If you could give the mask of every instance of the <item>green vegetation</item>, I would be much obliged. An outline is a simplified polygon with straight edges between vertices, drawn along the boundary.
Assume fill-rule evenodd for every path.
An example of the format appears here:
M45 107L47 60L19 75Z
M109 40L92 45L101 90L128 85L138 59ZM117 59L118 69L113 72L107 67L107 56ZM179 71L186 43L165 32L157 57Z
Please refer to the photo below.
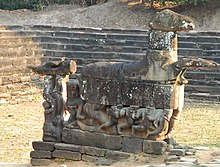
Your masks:
M203 3L207 3L211 0L142 0L142 2L150 4L150 6L155 7L153 8L157 8L159 4L160 7L166 7L166 8L179 6L186 5L197 5Z
M42 10L45 6L51 5L58 4L68 4L75 3L91 5L96 4L96 1L100 1L98 0L0 0L0 9L12 10L21 9ZM182 5L189 4L196 5L200 3L204 3L210 1L208 0L143 0L143 2L147 2L152 4L157 3L161 4L161 6L165 6L168 2L168 4L170 3L174 5ZM105 2L108 0L104 0Z
M39 10L44 9L42 8L49 5L58 4L69 4L73 2L73 0L1 0L0 3L0 9L13 10L20 9L24 9Z

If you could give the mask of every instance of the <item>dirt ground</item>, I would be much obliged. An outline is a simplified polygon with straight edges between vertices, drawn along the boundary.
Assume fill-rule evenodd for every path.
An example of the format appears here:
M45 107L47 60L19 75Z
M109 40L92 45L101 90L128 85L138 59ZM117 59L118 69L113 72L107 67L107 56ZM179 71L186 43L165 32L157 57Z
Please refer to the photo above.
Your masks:
M125 0L110 0L109 2L102 4L92 6L88 7L81 7L76 5L72 5L52 6L46 8L42 11L34 12L29 10L25 10L11 11L0 10L0 24L5 25L12 25L17 24L22 25L39 24L59 26L80 27L89 27L112 28L118 28L141 29L148 29L148 24L151 14L149 7L146 7L146 5L139 3L130 2L130 3ZM202 5L189 7L181 7L173 9L174 10L192 17L196 24L196 30L205 31L220 31L220 0L211 0L210 3Z
M87 7L80 7L76 5L72 5L52 6L47 8L42 11L36 12L26 10L10 11L0 10L0 24L5 25L41 24L58 26L81 27L121 28L138 29L148 29L148 24L151 14L149 8L142 4L134 3L130 3L120 0L122 1L109 1L108 3ZM29 164L30 158L29 154L32 149L32 141L37 141L42 139L43 113L43 109L41 105L43 99L39 96L30 101L24 103L13 105L0 105L0 162L12 162L22 164ZM185 107L178 125L173 135L176 140L180 143L189 145L204 146L211 148L211 150L207 150L200 152L197 156L200 162L207 162L214 158L214 154L216 150L219 151L220 145L220 104L194 103L186 103ZM208 5L202 5L195 7L182 7L174 10L192 17L195 21L196 25L196 30L205 31L220 31L220 0L212 0L212 3ZM146 164L147 162L158 163L161 161L156 157L133 156L128 160L114 164L115 167L131 167ZM64 162L69 167L73 166L76 167L91 167L96 165L84 162ZM61 162L59 162L50 166L60 166ZM0 166L10 167L9 164L4 165L0 163Z
M42 105L43 100L40 94L29 101L14 105L10 105L8 104L0 106L0 112L1 110L0 119L0 162L10 162L22 164L29 164L30 158L30 153L32 149L32 141L37 141L42 140L42 128L44 120L44 117ZM175 130L173 136L177 142L186 145L201 146L205 146L206 149L198 153L196 156L199 160L199 162L204 163L209 161L215 158L214 154L217 150L219 157L220 155L220 104L210 103L191 103L187 102L181 115L181 117ZM113 167L129 167L140 166L148 163L155 164L162 163L164 157L154 156L146 156L141 154L139 155L135 155L127 160L113 164ZM76 167L92 167L97 165L85 162L71 162L59 160L49 167L60 167L61 164L65 164L69 167L73 166ZM4 165L0 163L0 167L5 167ZM20 166L23 167L27 167L30 165ZM9 163L5 166L9 167Z

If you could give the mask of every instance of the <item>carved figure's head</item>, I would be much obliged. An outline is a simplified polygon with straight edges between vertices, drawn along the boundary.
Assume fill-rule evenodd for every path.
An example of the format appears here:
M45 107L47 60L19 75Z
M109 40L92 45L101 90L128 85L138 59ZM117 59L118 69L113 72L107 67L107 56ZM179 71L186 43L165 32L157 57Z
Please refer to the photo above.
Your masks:
M192 59L188 58L183 58L178 62L181 62L176 64L180 64L176 67L183 68L192 68L195 69L193 68L197 69L195 68L203 69L215 67L220 67L220 63L219 65L218 63L213 61L200 58L196 58Z
M193 30L195 27L195 25L192 19L184 15L179 14L168 9L166 9L157 13L154 17L150 22L149 25L152 30L158 30L167 32L171 31L175 32L178 31L182 31Z

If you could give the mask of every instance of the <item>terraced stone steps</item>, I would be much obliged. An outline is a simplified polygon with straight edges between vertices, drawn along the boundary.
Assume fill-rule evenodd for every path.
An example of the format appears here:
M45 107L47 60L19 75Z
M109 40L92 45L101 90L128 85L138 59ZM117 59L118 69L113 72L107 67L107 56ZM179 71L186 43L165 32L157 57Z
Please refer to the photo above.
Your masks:
M122 61L127 62L142 59L146 53L146 49L148 45L148 31L146 30L107 29L93 28L78 28L58 27L38 25L30 26L29 25L21 26L0 26L0 59L4 60L0 66L7 69L0 70L0 74L8 74L4 77L14 76L17 71L21 75L30 75L30 71L27 70L25 66L30 63L33 65L49 60L59 59L63 57L76 60L78 65L78 70L86 64L98 61ZM179 34L178 41L179 39L179 50L178 52L180 57L198 57L216 61L220 63L220 32L190 32ZM210 89L209 93L218 92L220 93L217 85L210 86L208 81L212 80L213 81L219 82L219 70L210 72L198 71L194 72L188 71L186 76L190 81L186 88L187 92L194 93L202 92L202 86L207 86L206 89ZM13 61L17 61L15 66L13 66ZM201 85L198 81L204 81ZM194 88L197 83L198 89ZM11 62L7 63L7 58ZM21 51L19 49L22 44ZM10 68L14 72L10 72ZM22 62L24 63L22 68Z

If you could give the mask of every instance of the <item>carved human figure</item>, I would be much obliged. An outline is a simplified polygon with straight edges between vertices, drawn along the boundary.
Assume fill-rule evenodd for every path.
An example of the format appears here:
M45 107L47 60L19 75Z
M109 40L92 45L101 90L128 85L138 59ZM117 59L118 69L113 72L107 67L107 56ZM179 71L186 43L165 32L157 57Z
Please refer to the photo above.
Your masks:
M140 121L135 123L132 127L132 135L135 136L135 131L139 131L146 132L145 136L146 140L149 136L156 136L155 140L156 138L160 138L163 134L164 137L164 134L168 133L169 123L170 125L170 119L172 115L172 110L158 109L157 109L150 107L145 108L140 108L137 115L136 119Z
M120 117L118 118L123 117L125 117L126 121L121 123L118 123L117 126L117 132L118 134L122 134L122 129L128 128L132 127L132 126L134 123L133 115L135 115L135 113L139 107L140 106L128 106L130 107L124 107L120 108L114 112L117 112L114 114L116 114Z
M43 131L44 129L43 140L46 141L61 141L61 136L63 125L63 118L64 106L64 102L62 96L62 81L63 77L59 75L47 75L44 80L45 80L45 85L43 93L43 96L46 101L43 104L44 109L45 107L45 121Z

